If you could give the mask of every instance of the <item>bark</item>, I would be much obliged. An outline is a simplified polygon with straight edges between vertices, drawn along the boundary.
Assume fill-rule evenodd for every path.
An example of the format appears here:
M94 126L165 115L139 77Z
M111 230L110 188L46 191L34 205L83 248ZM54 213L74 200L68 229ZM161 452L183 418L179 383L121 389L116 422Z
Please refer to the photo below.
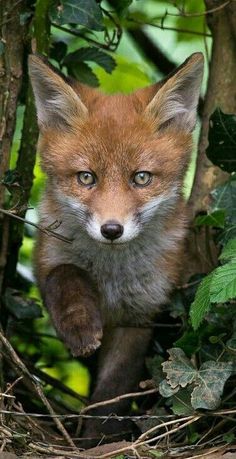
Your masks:
M1 34L0 43L1 47L0 60L0 179L2 179L6 171L9 167L10 155L13 135L15 127L15 121L17 104L17 100L21 86L22 78L23 42L24 32L24 28L20 23L20 15L24 7L24 1L18 2L14 0L0 0L0 14ZM9 222L7 217L0 214L0 295L2 284L4 267L6 262L7 252L8 226ZM3 207L5 196L5 188L0 182L0 207Z
M213 43L206 97L203 110L202 125L199 146L199 150L196 174L190 201L193 217L197 211L207 210L210 199L210 191L221 182L226 180L228 175L212 164L206 157L205 152L207 145L209 118L214 111L216 107L220 107L224 113L236 113L236 83L235 79L236 71L236 3L232 2L228 6L212 14L207 15L207 19L208 25L212 33ZM214 8L225 2L221 0L205 0L206 10Z
M36 157L36 148L38 136L38 130L34 100L32 90L27 73L25 76L27 90L25 111L20 148L18 154L16 169L18 175L20 179L22 193L19 204L17 208L17 214L24 218L30 198L31 187L32 189L34 175L33 174ZM24 226L15 220L11 220L9 226L8 256L4 276L4 287L14 287L15 283L16 267L20 248L22 243L24 232ZM38 0L36 4L34 20L34 35L36 51L42 54L48 52L49 48L50 26L47 13L49 5L49 0Z
M232 2L225 7L207 15L207 22L212 34L213 42L206 96L203 109L202 118L202 125L199 143L199 148L195 178L189 204L190 211L192 219L201 211L207 211L211 200L210 193L217 185L226 181L229 175L212 164L207 158L205 153L208 142L208 129L210 116L218 106L224 113L236 113L236 83L235 79L236 71L236 3ZM217 263L217 248L214 243L213 238L213 233L206 228L196 229L193 227L190 232L189 240L187 242L187 248L189 256L188 276L198 272L209 272ZM205 0L206 10L216 8L224 3L222 0Z

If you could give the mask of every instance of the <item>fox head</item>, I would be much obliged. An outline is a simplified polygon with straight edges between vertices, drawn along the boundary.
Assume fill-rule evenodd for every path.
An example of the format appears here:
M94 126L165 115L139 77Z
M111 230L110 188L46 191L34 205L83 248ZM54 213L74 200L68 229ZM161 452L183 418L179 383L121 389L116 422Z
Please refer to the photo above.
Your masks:
M162 220L176 210L181 194L182 182L188 164L192 146L192 133L196 120L196 112L203 70L203 57L201 53L194 53L172 74L163 81L128 95L105 95L99 91L65 78L38 56L32 55L29 59L30 74L36 103L38 122L40 131L39 150L43 167L48 177L48 189L56 202L62 209L62 220L68 214L73 215L74 221L78 223L78 230L84 230L92 238L101 243L121 244L136 238L153 219Z

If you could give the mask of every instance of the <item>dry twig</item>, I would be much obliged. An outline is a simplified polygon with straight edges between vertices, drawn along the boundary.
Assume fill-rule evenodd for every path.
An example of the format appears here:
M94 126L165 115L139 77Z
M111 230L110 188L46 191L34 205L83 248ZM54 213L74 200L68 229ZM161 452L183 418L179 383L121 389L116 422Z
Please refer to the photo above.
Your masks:
M2 344L5 348L15 366L18 373L21 373L30 380L33 387L35 391L50 414L52 416L57 427L66 441L69 445L75 448L75 446L70 436L62 424L60 420L56 417L54 417L55 413L49 402L43 392L41 386L35 378L34 378L20 359L11 345L4 335L0 332L0 340Z
M69 239L50 229L51 228L44 227L41 225L30 221L17 215L11 211L4 209L0 208L0 212L10 217L14 218L23 223L29 224L30 225L36 228L47 235L58 239L63 241L64 242L68 243L72 243L72 240Z

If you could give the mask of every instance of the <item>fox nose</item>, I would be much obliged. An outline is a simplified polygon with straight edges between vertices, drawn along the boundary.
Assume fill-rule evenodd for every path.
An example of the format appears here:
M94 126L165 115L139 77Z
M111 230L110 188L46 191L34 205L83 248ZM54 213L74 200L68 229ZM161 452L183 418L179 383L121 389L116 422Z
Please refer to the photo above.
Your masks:
M113 240L118 239L122 235L124 230L123 226L116 222L111 220L112 221L107 221L106 223L101 226L101 232L104 237L108 239Z

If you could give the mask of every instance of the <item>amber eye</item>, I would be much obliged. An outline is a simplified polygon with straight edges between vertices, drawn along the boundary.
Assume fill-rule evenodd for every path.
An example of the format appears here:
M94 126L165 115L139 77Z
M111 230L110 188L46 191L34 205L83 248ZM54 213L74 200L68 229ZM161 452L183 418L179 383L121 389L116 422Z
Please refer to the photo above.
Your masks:
M137 172L134 174L133 181L134 184L140 187L143 187L149 185L152 179L152 175L150 172L144 171L139 171L141 172Z
M86 171L81 171L77 173L78 182L81 184L85 186L93 186L96 182L96 178L94 174L90 172Z

